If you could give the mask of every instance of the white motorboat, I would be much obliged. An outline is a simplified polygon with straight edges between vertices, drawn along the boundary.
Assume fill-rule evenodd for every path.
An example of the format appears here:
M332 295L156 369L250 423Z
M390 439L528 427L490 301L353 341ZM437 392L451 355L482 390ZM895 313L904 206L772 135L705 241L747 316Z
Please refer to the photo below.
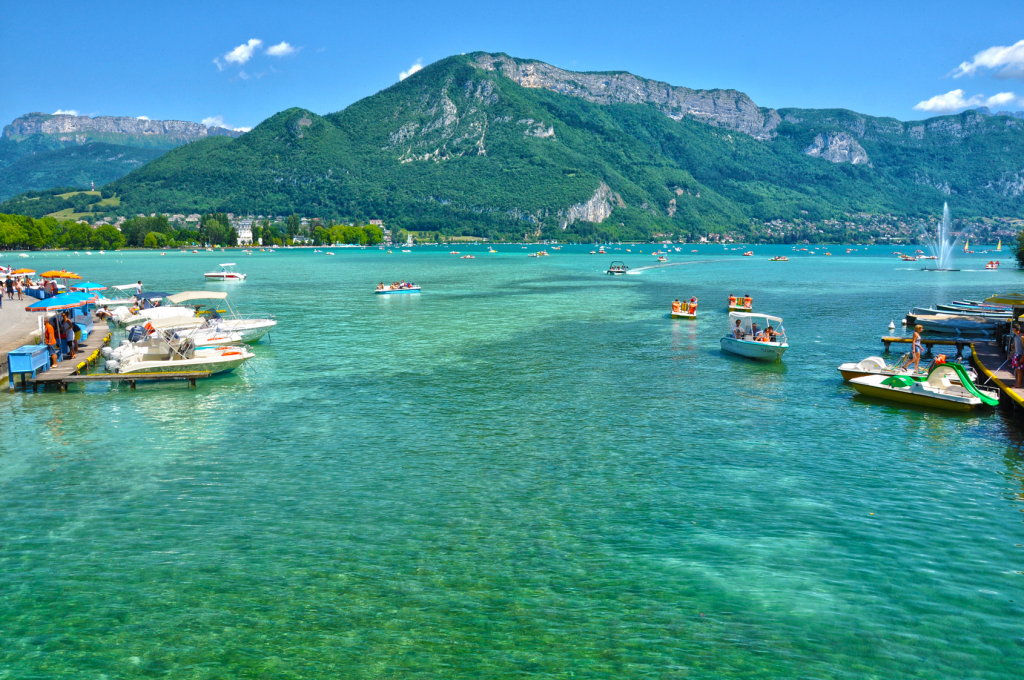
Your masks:
M221 332L238 333L244 343L255 343L277 325L276 319L271 315L240 315L227 300L227 293L215 291L186 291L166 297L167 302L177 305L188 302L201 301L215 301L213 305L202 314L207 317L206 326ZM227 306L228 315L224 316L215 308L220 305L216 301L222 302ZM199 308L207 305L199 304Z
M188 307L166 306L155 307L144 309L139 309L132 313L133 308L119 306L109 311L110 315L106 320L109 327L113 330L146 323L151 320L185 316L195 316L194 310Z
M721 338L721 347L723 351L754 359L768 361L779 361L789 346L781 317L755 313L729 312L730 331ZM766 340L764 334L767 329L774 331L773 339Z
M225 345L242 344L244 340L241 334L221 329L214 326L208 325L208 319L201 317L178 316L152 320L142 325L144 335L157 331L169 331L179 338L188 338L193 341L197 349L201 349ZM125 329L130 339L134 333L132 330L140 326L134 325Z
M1000 324L1008 323L1008 319L979 316L942 315L921 315L916 317L916 323L922 326L924 330L932 332L958 334L981 334L988 335L994 333Z
M161 331L154 335L155 340L151 343L125 346L131 349L126 350L113 366L114 359L107 362L108 370L112 368L119 374L145 373L190 372L207 372L214 374L232 371L256 355L244 346L226 346L208 349L197 349L190 339L175 339L169 331Z
M399 284L392 284L387 286L379 287L375 290L375 294L382 295L421 293L421 286L411 283L401 283Z
M204 273L205 278L209 280L230 281L241 281L245 280L247 274L235 272L234 269L235 263L220 263L221 270Z
M138 302L133 295L124 295L128 291L134 291L138 284L125 284L127 285L111 286L107 288L118 291L121 294L114 294L111 296L105 296L98 298L95 304L99 307L105 306L109 307L122 306L133 306Z

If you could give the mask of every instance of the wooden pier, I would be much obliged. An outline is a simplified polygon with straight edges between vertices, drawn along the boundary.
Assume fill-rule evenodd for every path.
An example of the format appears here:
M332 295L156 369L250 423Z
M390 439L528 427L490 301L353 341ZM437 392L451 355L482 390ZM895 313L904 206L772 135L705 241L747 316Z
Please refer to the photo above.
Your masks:
M997 343L986 341L976 341L971 344L972 354L972 362L979 373L978 384L991 383L998 387L1009 401L1001 400L1003 404L1011 403L1015 412L1024 407L1024 388L1020 389L1014 387L1016 380L1007 357L1002 352Z
M84 360L70 359L59 362L44 372L37 372L35 379L21 374L21 385L24 390L31 384L33 392L37 392L40 385L44 386L51 385L59 387L61 392L66 392L68 383L107 382L127 384L134 391L138 382L175 381L187 381L190 388L196 387L196 380L209 377L212 373L203 371L116 374L106 373L88 375L87 371L100 357L100 349L109 342L111 335L108 333L99 344ZM91 343L79 344L80 354L89 351Z
M962 358L963 349L971 345L972 341L967 339L959 338L921 337L921 343L926 349L925 356L931 355L933 345L945 345L954 346L957 351L956 358ZM896 343L898 344L903 343L908 344L912 343L912 337L894 336L884 336L880 339L884 345L885 352L890 352L890 344Z

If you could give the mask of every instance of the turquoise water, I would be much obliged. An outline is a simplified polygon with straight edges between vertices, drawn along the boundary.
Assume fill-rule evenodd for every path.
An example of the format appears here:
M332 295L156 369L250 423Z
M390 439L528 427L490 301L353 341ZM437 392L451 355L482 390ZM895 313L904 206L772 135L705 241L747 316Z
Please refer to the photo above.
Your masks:
M390 254L380 251L185 254L33 255L31 265L72 267L91 280L120 285L141 278L152 290L224 289L241 311L275 313L280 327L258 345L250 369L199 383L140 386L136 392L100 384L60 392L0 394L0 677L171 678L485 677L1018 678L1024 654L1024 466L1021 430L1005 412L952 415L867 401L842 384L836 365L880 353L879 337L912 306L1021 288L1018 270L977 271L990 254L956 262L970 272L924 274L878 247L828 258L757 246L754 259L708 245L670 259L688 263L614 278L600 273L615 258L637 267L654 264L650 245L596 256L579 246L534 259L516 245L466 260L433 248ZM757 310L783 315L792 347L781 365L758 364L719 353L727 293L752 293ZM250 275L243 284L204 284L201 273L228 258ZM425 286L420 296L375 297L373 286L402 277ZM698 322L668 319L673 297L700 297ZM788 264L765 261L776 252L794 257Z

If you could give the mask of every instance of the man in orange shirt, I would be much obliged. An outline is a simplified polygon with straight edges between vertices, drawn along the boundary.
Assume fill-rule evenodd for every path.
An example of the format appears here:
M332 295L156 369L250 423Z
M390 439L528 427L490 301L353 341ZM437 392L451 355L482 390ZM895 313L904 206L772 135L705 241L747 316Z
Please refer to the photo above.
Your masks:
M45 340L44 341L48 348L50 356L50 360L51 366L54 366L56 362L56 337L51 323L47 322L44 325Z

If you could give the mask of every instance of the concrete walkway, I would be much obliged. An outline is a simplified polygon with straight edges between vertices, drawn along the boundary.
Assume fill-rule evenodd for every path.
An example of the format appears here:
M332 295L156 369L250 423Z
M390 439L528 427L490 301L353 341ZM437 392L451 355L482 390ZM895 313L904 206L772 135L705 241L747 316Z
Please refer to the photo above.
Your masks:
M7 353L23 345L32 343L38 336L38 319L43 313L25 311L26 306L38 300L25 295L23 301L18 301L16 294L14 300L10 300L4 295L3 306L0 310L0 378L5 378L7 374Z

